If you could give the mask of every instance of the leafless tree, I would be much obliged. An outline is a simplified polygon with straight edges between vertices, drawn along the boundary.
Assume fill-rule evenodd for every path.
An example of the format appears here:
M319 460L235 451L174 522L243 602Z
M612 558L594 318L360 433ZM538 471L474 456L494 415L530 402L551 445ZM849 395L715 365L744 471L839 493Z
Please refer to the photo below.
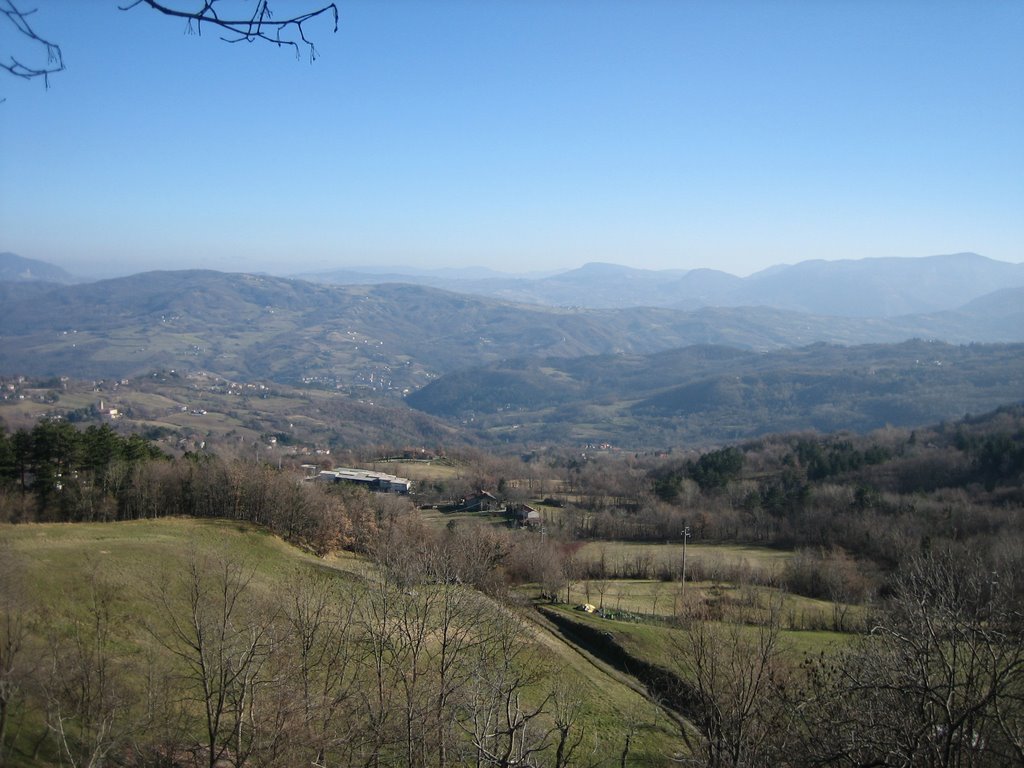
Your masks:
M619 757L619 764L620 768L627 768L629 756L632 749L634 739L641 726L641 716L639 707L634 705L624 714L623 721L624 730L623 737L623 745Z
M651 612L652 616L657 616L658 603L665 589L665 582L659 579L657 579L652 582L651 587L652 607Z
M599 596L599 609L604 610L604 602L605 596L608 591L610 584L608 580L602 576L592 582Z
M194 699L204 716L205 750L210 768L214 768L225 755L232 753L235 766L243 764L254 745L254 728L250 730L255 697L263 682L263 668L272 647L273 617L256 608L248 592L254 569L243 562L227 557L201 557L193 552L189 557L182 584L163 584L156 595L164 623L149 628L154 638L177 658L183 667L188 699Z
M371 556L384 571L387 582L399 588L420 584L427 575L436 545L434 533L418 514L411 514L407 508L404 514L394 513L383 519L372 547Z
M24 564L8 541L0 541L0 764L4 764L7 747L8 724L14 707L20 696L22 687L31 674L32 661L26 652L25 644L29 634L30 601L26 589L24 577Z
M363 637L369 648L367 659L370 684L364 687L374 742L371 763L381 759L393 748L402 764L414 766L432 763L442 767L451 763L458 736L454 715L456 702L461 701L475 670L475 650L492 639L493 629L490 612L495 610L492 604L464 582L464 577L476 572L478 563L465 561L466 552L458 552L429 537L399 535L419 530L391 524L385 550L376 553L387 565L360 608L363 626ZM395 567L397 560L416 562L415 567Z
M565 585L566 603L571 603L571 593L574 582L579 580L584 571L584 565L578 557L579 551L582 547L582 542L566 542L558 541L556 551L561 570L561 577Z
M357 621L363 648L366 681L360 688L361 706L366 722L363 737L364 765L374 768L388 763L388 748L397 741L395 721L399 710L398 696L401 691L401 678L408 652L397 616L403 591L384 578L370 582L364 598L358 605Z
M430 714L437 765L442 768L448 765L457 737L453 714L455 705L472 679L474 671L473 660L476 650L493 639L492 615L496 608L466 584L460 574L476 572L479 564L476 557L468 562L453 549L440 549L429 570L436 585L430 589L433 615L433 640L428 647L428 663L434 679ZM489 560L490 547L472 548L485 560Z
M475 675L468 687L459 723L468 734L475 752L474 761L477 766L497 766L501 768L538 766L542 753L551 746L551 729L542 723L550 695L538 697L535 689L545 674L527 659L527 637L521 621L515 615L503 614L495 617L493 641L477 648ZM532 688L534 697L528 696Z
M229 43L264 41L280 46L292 46L298 58L303 48L307 49L311 61L317 57L315 44L307 38L304 25L324 15L333 19L335 33L338 26L339 14L336 4L332 3L285 19L276 19L268 0L259 0L250 16L237 19L223 17L218 11L223 0L203 0L200 10L184 10L171 4L149 0L136 0L120 8L124 11L142 5L169 16L185 20L189 32L194 31L201 36L204 25L216 28L222 35L222 40Z
M442 572L437 573L437 578L445 581L454 580L472 586L485 593L494 596L502 594L507 586L503 571L504 562L514 547L508 531L496 529L488 525L470 522L460 524L450 531L441 543L436 561Z
M728 766L732 768L770 764L766 758L780 699L776 693L782 667L779 640L779 618L777 610L773 610L767 621L759 627L749 627L736 624L720 625L701 621L674 639L681 679L691 686L692 711L688 715L697 733L683 729L683 736L691 750L694 763L716 768Z
M586 729L584 724L585 708L585 698L579 686L570 682L557 681L552 689L551 705L555 745L554 768L565 768L573 764L586 735Z
M995 574L981 560L963 552L913 557L905 565L895 585L897 595L892 605L862 642L835 658L811 666L806 696L791 712L802 715L802 751L808 764L855 765L999 766L1024 763L1024 625L1011 574Z
M312 62L319 56L315 44L307 35L307 26L321 18L332 20L334 33L338 29L339 13L336 3L332 2L285 18L276 18L270 0L258 0L252 11L233 18L230 11L221 11L226 7L225 0L197 0L191 3L180 0L176 2L158 2L154 0L131 0L120 10L130 10L141 6L185 22L187 32L201 35L205 28L215 28L225 42L233 43L261 41L293 49L297 59L305 51ZM29 21L36 9L19 8L13 0L0 0L0 15L14 27L17 36L27 43L29 48L39 52L39 58L45 57L45 63L26 63L13 54L9 54L6 61L0 61L0 67L11 75L28 80L41 77L48 88L50 76L66 69L61 46L40 36Z
M294 651L284 669L291 674L297 697L297 722L289 725L290 737L301 742L301 758L293 761L320 766L342 762L338 754L348 752L355 741L354 734L361 723L353 712L359 678L354 631L355 608L362 592L350 585L345 590L340 587L337 577L326 573L300 572L289 582L287 600L283 609L289 631L284 642Z
M191 738L192 729L189 715L178 695L178 671L159 647L151 647L145 651L143 661L134 672L141 686L137 695L139 710L138 717L140 725L131 741L136 765L165 765L172 762L185 746L194 743Z
M81 606L71 610L70 618L55 614L48 617L46 632L48 642L47 669L43 676L42 687L46 703L46 721L62 757L72 766L102 766L111 754L129 741L136 724L131 711L131 695L126 681L129 674L115 650L118 639L116 629L123 618L115 608L116 588L93 569L86 593L76 600Z
M399 645L404 651L399 663L399 689L402 695L400 711L402 719L403 763L410 767L424 765L428 734L427 725L433 696L429 646L432 642L433 615L438 592L431 584L421 583L414 585L408 585L393 604L397 609L394 619L397 623L400 640Z

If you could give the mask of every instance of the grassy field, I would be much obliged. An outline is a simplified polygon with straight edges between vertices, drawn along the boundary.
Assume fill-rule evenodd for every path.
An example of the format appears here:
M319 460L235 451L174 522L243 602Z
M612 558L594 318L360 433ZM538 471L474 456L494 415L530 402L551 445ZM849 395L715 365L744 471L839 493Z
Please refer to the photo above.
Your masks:
M782 593L770 587L715 581L687 582L685 587L678 582L665 582L657 580L581 580L573 582L567 593L570 605L589 603L612 613L630 614L640 619L666 620L681 616L701 619L758 622L766 619L773 600L784 628L798 630L832 628L836 617L836 607L829 601ZM863 618L863 608L840 606L838 610L845 610L846 627L854 627Z
M459 477L464 473L464 469L448 460L439 460L435 461L391 461L374 463L371 468L379 471L383 471L410 479L417 482L440 480L446 480Z
M252 566L256 584L267 586L297 569L321 567L322 561L287 544L277 537L257 527L228 521L174 518L99 524L27 524L0 528L0 537L26 562L30 584L40 600L52 599L81 581L85 571L94 569L119 585L137 587L149 580L158 583L165 574L179 570L189 554L216 555L243 560Z
M677 663L678 647L685 647L685 631L662 624L637 622L626 620L603 618L595 614L587 614L565 605L557 605L547 609L558 611L573 621L611 634L617 644L633 657L666 669L673 669ZM848 645L854 636L849 634L826 631L798 631L783 629L780 633L780 646L783 652L792 662L797 663L807 656L814 656ZM741 625L740 631L752 635L758 631L755 626Z
M780 571L793 553L789 551L756 546L708 544L692 544L687 545L687 569L689 577L736 581L742 573L765 575ZM578 563L595 565L604 562L606 571L613 574L631 573L641 566L648 568L652 573L664 570L677 575L681 572L683 553L682 543L659 543L614 541L602 542L596 541L585 544L576 555Z
M217 520L163 519L105 524L42 524L0 527L0 553L18 565L20 579L43 614L59 624L86 610L88 586L94 578L112 586L117 597L122 652L134 656L166 652L144 627L155 623L160 607L154 598L163 584L182 573L190 557L226 557L244 561L253 574L251 586L267 602L284 599L289 581L297 573L325 570L351 582L377 578L374 564L345 552L320 559L295 548L263 530L252 526ZM642 694L632 682L599 665L547 629L524 616L521 620L530 642L527 657L554 680L578 690L584 700L585 748L594 755L606 756L622 749L627 722L635 729L630 761L646 765L666 765L679 748L678 726ZM28 743L44 730L39 714L19 720L21 757L7 763L18 766L36 764L25 757ZM31 653L45 653L45 644L39 636L30 638ZM42 764L55 764L53 753Z
M463 522L473 524L480 524L503 528L508 528L508 522L502 513L495 514L476 512L445 512L435 509L424 509L419 511L423 520L438 527L443 527L453 523Z

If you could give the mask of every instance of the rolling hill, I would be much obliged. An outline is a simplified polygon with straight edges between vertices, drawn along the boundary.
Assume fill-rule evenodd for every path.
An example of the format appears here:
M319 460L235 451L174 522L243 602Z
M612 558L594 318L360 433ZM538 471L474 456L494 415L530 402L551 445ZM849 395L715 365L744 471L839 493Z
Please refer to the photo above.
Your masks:
M446 375L406 399L412 406L436 416L461 423L484 437L526 444L551 442L610 443L628 448L721 442L775 432L812 429L824 432L847 429L864 432L887 425L914 426L975 413L1024 398L1024 345L950 345L916 340L900 344L845 347L821 344L764 353L701 345L647 355L600 356L571 359L514 360Z
M155 272L79 285L0 284L0 374L104 380L202 372L232 381L261 382L333 394L337 405L303 405L289 410L308 419L320 408L345 419L345 430L330 427L324 435L386 437L388 423L403 441L423 442L447 430L435 420L413 419L407 405L449 420L457 430L471 419L473 441L610 441L629 446L664 445L680 439L708 441L783 429L867 429L881 424L932 421L992 407L1021 398L1019 347L944 348L933 356L969 362L997 385L942 378L963 367L933 371L923 378L906 360L933 354L908 347L857 349L858 345L900 344L908 339L940 339L952 343L1024 343L1024 288L1008 287L953 310L891 318L838 317L759 307L707 307L692 311L657 308L590 309L521 304L406 284L334 286L258 275L197 271ZM889 354L896 381L863 373ZM283 411L275 415L273 430L284 429L295 420ZM719 278L705 273L708 285Z
M12 290L0 293L5 320L0 335L0 369L8 373L110 378L136 375L157 369L207 370L224 376L400 395L419 389L434 378L456 370L516 357L572 357L600 354L644 354L696 344L722 344L750 350L769 350L821 342L847 344L899 342L909 338L939 338L951 342L1024 341L1024 329L1013 301L1024 289L998 294L999 301L978 301L956 311L887 319L831 317L764 308L709 308L688 312L662 308L572 309L511 303L406 284L334 286L263 276L205 271L150 272L81 285L54 287L24 295Z
M318 559L259 528L239 521L178 518L121 522L0 526L0 572L5 578L0 608L19 641L11 652L18 664L4 669L11 714L10 749L1 753L5 766L44 766L83 762L102 749L117 758L93 763L199 765L199 760L170 760L168 754L210 756L201 749L209 742L232 755L230 709L214 709L224 719L210 730L203 706L219 707L217 695L243 692L260 706L246 705L249 747L260 764L301 765L318 756L310 741L318 735L334 756L350 745L365 749L373 705L367 692L377 670L395 670L388 684L400 690L403 655L383 656L377 669L366 651L375 632L391 631L383 647L400 647L392 624L415 615L432 630L437 612L436 585L396 591L370 560L342 552ZM641 685L580 652L526 609L516 609L462 586L448 602L460 611L445 627L481 636L480 628L503 622L520 649L513 661L533 685L523 696L536 705L547 704L541 691L558 683L572 686L586 709L576 726L588 736L587 750L620 750L629 714L642 712L647 724L635 737L632 753L641 763L655 764L679 749L678 726L643 695ZM317 704L325 730L313 732L280 703L295 693L291 683ZM212 680L196 674L185 639L190 620L196 623L196 648L203 648L202 662L227 674ZM421 652L416 658L420 691L437 665L432 654ZM467 664L474 644L446 645L447 654ZM384 698L380 709L399 721L400 696ZM48 737L56 705L65 731ZM308 692L314 679L334 698ZM299 642L307 643L303 666L295 663ZM375 612L388 616L382 630L371 622ZM258 737L262 732L277 734L268 748ZM242 683L228 673L238 667L247 674ZM454 744L463 744L463 730L455 729ZM401 764L392 745L388 764Z

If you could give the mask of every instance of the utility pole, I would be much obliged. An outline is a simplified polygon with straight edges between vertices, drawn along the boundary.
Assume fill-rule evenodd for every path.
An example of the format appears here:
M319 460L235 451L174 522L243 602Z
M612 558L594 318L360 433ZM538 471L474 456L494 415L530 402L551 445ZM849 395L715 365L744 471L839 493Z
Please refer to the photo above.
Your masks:
M682 532L683 540L683 550L682 569L681 580L682 588L685 589L686 569L687 547L687 541L690 537L690 526L685 526Z

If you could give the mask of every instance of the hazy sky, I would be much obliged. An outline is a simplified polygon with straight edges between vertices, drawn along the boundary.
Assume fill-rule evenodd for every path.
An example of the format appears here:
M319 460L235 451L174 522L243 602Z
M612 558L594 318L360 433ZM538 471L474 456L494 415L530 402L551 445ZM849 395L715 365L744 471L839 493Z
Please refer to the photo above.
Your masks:
M121 13L117 0L22 0L38 33L61 44L68 70L53 77L49 88L0 76L0 248L90 275L197 266L285 274L352 265L485 266L512 272L565 268L597 260L653 268L714 267L738 274L805 259L919 256L970 250L1004 261L1024 261L1024 4L1018 0L956 2L877 0L601 2L340 0L341 24L336 35L325 22L307 28L322 56L313 64L266 44L225 44L210 29L202 37L186 35L184 23L141 8ZM275 0L278 16L316 5L318 0ZM14 44L4 29L0 53Z

